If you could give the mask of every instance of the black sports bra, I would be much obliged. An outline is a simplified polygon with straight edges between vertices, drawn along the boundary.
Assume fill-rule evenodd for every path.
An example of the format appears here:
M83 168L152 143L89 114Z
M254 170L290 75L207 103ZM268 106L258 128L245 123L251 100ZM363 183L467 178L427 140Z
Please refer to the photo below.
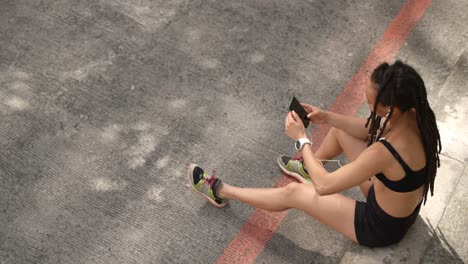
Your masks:
M407 164L403 160L401 157L391 145L390 143L383 138L382 137L379 141L386 147L399 163L405 171L405 176L401 180L395 181L390 180L382 173L376 174L376 177L388 188L396 192L410 192L415 190L419 188L425 184L426 179L427 175L426 171L426 167L420 170L416 171L411 170Z

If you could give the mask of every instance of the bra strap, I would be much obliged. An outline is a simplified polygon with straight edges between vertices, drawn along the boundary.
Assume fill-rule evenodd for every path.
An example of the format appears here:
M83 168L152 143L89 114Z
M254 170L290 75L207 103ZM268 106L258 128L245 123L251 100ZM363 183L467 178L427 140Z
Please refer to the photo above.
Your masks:
M406 172L412 172L412 171L409 167L403 160L401 157L389 142L388 142L383 138L379 140L389 151L395 158Z

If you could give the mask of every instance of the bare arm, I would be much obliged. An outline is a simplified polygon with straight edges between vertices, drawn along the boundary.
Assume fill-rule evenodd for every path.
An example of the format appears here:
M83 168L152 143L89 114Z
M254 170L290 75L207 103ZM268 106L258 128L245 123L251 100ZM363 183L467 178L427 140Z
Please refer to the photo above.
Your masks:
M319 195L329 195L349 188L359 184L370 178L381 171L388 166L389 158L384 158L385 148L382 144L374 144L364 150L355 160L350 163L331 173L327 172L315 156L311 145L305 144L302 148L301 152L305 165L313 182L315 189ZM285 131L288 136L295 140L306 137L304 126L298 115L293 110L287 114L285 122ZM376 162L375 157L379 157L379 162ZM310 114L315 114L317 119L317 112ZM325 120L321 119L322 123Z
M367 138L368 134L368 129L364 127L366 122L365 118L360 118L352 116L347 116L323 110L314 106L307 104L302 103L302 105L308 113L308 116L313 124L321 124L325 123L331 125L331 126L344 131L350 135L363 140Z
M375 162L375 156L381 156L382 150L383 150L381 144L374 144L362 152L357 159L335 171L330 173L323 168L315 156L310 145L305 145L301 151L304 161L306 167L313 182L314 187L319 195L327 195L336 193L348 189L361 183L383 170L381 169L388 165L388 159L380 159L379 162Z
M331 112L327 112L326 123L335 128L342 130L348 134L354 137L364 140L368 137L368 128L365 127L366 119L352 116L347 116Z

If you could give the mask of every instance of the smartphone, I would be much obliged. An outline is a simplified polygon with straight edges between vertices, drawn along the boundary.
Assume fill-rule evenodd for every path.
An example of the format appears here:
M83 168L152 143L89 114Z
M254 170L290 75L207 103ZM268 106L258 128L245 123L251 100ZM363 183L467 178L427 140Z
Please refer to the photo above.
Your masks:
M295 112L301 119L303 123L305 128L307 128L310 120L308 119L306 110L304 108L297 99L293 96L292 100L290 104L289 110L291 111L295 111Z

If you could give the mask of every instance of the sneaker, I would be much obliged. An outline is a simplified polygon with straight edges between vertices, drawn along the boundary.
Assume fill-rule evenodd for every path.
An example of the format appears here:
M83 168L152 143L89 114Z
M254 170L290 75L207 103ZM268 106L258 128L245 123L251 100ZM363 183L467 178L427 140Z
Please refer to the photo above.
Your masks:
M193 188L198 194L202 195L214 206L220 208L226 206L230 200L220 198L217 194L218 190L223 182L214 175L214 174L210 176L208 173L204 172L202 168L195 164L190 164L188 170L188 177L191 184Z
M277 162L281 170L286 174L294 178L298 181L302 183L311 184L312 182L310 177L307 171L304 166L304 163L302 157L300 158L293 158L286 156L279 156L277 160Z

